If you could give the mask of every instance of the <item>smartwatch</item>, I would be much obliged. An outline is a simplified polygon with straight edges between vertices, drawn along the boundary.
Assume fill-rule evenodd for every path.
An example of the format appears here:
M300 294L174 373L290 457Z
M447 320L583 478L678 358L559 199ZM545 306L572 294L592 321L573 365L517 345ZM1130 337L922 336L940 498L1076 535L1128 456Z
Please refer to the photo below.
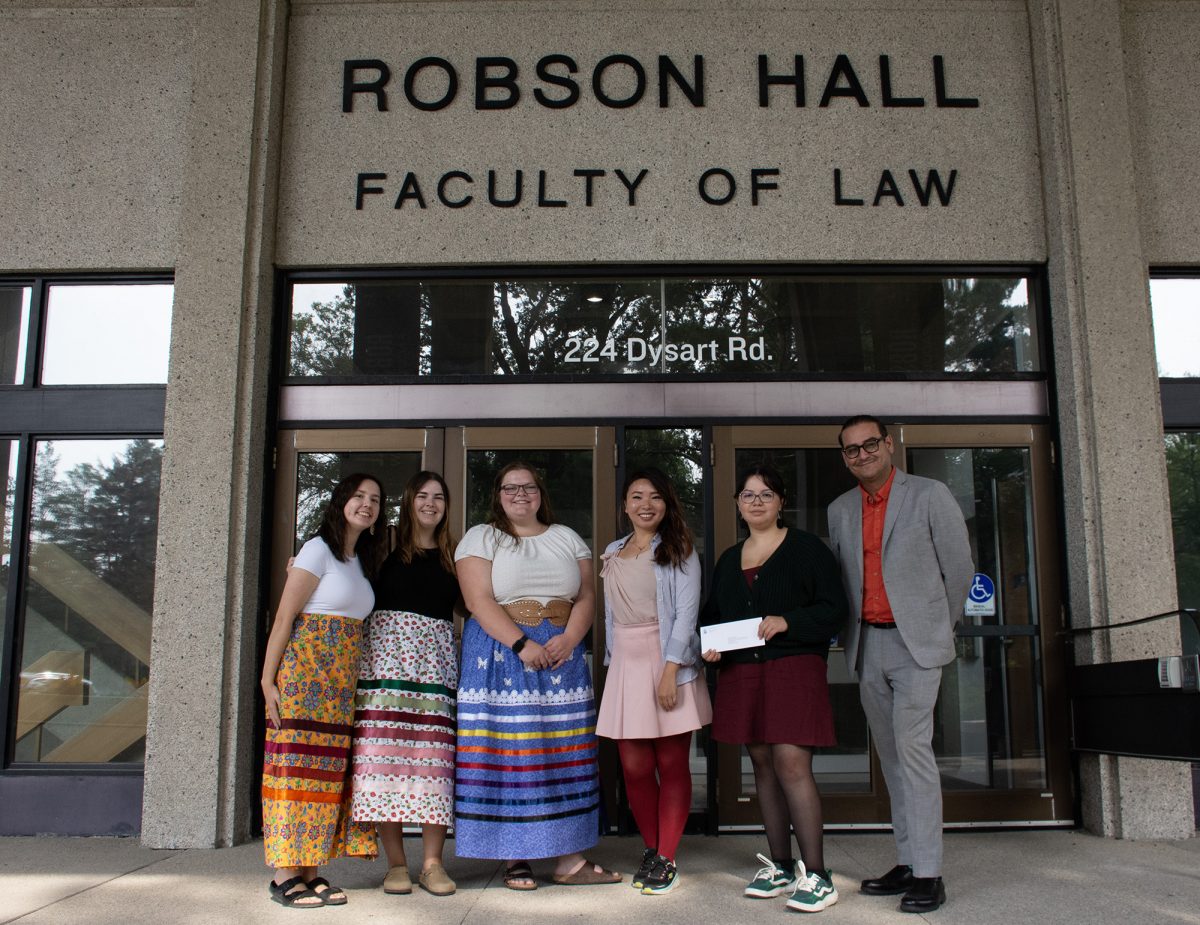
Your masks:
M519 655L526 644L529 640L529 636L523 635L510 646L514 654Z

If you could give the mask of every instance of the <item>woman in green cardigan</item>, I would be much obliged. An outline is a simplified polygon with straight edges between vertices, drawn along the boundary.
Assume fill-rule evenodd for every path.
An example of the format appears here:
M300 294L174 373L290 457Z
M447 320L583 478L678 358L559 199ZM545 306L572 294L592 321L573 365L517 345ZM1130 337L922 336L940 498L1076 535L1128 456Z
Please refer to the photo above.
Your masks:
M743 473L736 496L739 514L749 529L749 537L724 552L716 564L710 594L701 615L701 626L754 618L761 620L757 633L764 645L721 652L711 649L703 653L704 660L720 665L712 731L715 740L746 746L751 759L771 857L758 856L764 866L743 891L750 898L772 898L790 892L789 908L814 912L836 903L838 895L824 861L820 796L811 768L814 748L836 744L826 673L828 646L847 618L848 606L836 560L824 543L811 533L785 526L781 518L786 499L782 479L773 468L760 464ZM790 830L795 832L801 859L792 858Z

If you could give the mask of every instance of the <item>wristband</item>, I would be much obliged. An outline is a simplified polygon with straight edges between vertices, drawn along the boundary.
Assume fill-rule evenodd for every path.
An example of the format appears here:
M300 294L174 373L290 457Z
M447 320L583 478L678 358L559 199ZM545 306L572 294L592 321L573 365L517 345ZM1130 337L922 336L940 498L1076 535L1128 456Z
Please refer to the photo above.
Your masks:
M530 638L523 634L519 639L514 642L510 647L514 654L519 655Z

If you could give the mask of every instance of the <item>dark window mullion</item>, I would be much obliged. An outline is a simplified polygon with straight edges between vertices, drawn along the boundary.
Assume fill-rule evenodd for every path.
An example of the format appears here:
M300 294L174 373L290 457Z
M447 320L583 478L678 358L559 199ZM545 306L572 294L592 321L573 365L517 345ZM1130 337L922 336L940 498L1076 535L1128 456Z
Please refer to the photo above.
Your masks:
M47 292L49 283L44 279L38 279L31 285L29 327L27 332L25 366L22 384L27 388L34 388L37 384L41 359L42 347L41 343Z
M23 594L28 545L26 536L32 495L31 477L34 441L28 432L16 436L17 462L12 507L9 513L12 542L10 552L8 581L0 655L6 683L0 685L0 718L4 719L0 732L0 767L6 768L10 765L15 745L14 732L21 669L17 655L20 650L18 631L19 607Z

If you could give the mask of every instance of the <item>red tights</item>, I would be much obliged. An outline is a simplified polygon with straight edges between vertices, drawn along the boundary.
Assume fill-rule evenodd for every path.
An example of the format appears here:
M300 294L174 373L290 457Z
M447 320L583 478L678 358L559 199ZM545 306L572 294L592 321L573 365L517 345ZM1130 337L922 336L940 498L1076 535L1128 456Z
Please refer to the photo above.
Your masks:
M654 739L627 739L617 740L629 804L646 846L657 850L660 855L673 860L690 811L692 792L692 782L689 764L691 733L686 732L672 736Z

